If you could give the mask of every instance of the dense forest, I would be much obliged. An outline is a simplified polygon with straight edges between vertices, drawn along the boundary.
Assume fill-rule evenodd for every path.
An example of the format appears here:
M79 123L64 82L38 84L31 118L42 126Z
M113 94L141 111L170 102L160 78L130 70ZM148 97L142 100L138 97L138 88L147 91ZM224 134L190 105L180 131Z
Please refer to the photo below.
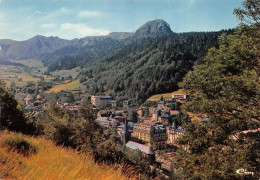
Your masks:
M224 32L231 34L232 30L227 31L213 32L199 32L183 33L167 35L147 37L142 39L134 39L119 51L113 55L101 61L95 63L90 66L83 69L79 76L80 80L86 85L86 90L91 94L108 94L118 98L131 100L139 104L145 101L150 96L157 93L162 93L172 91L178 89L178 82L180 82L187 71L191 70L194 64L195 63L199 64L209 48L218 46L218 36Z

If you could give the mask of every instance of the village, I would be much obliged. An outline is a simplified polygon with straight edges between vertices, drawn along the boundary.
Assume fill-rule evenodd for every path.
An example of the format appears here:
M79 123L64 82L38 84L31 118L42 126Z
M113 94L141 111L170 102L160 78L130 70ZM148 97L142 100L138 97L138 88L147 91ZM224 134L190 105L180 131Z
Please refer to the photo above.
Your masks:
M137 108L135 107L131 107L128 100L123 101L119 107L116 100L110 96L97 96L93 95L89 97L93 106L93 111L95 115L97 123L105 129L109 129L111 128L116 129L117 136L121 139L122 144L131 149L135 150L139 150L151 165L169 172L170 171L174 153L178 147L177 148L176 140L186 132L186 131L181 122L186 118L203 123L209 122L211 118L205 117L199 117L189 113L186 114L182 112L181 107L189 98L189 96L185 94L172 94L172 97L166 99L162 97L157 101L151 101ZM32 116L36 116L44 110L48 106L49 100L44 98L44 93L40 90L35 94L22 93L18 90L15 96L24 106L25 111ZM74 101L73 103L56 101L56 104L62 108L66 108L76 115L78 112L78 107L81 101ZM73 90L69 91L62 91L63 94L77 96L84 98L84 94L79 90Z

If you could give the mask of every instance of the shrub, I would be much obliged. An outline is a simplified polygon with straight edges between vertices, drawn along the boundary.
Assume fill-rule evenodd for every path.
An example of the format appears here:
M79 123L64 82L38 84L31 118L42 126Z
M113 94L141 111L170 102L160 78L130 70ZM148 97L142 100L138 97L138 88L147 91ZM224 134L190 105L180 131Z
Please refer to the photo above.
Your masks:
M25 156L27 156L31 154L32 153L36 153L37 151L37 146L32 142L24 138L22 135L18 134L19 135L13 135L7 136L4 142L4 146L7 146L9 150L16 151L21 154Z

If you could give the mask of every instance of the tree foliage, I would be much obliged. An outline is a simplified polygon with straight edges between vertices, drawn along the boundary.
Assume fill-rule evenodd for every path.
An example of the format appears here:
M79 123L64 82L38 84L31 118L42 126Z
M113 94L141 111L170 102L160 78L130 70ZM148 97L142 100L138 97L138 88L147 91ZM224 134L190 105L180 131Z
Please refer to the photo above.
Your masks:
M211 122L204 124L190 122L186 123L187 133L179 140L179 144L188 149L186 150L180 150L175 164L182 167L186 178L195 179L235 179L250 178L249 176L245 177L236 173L236 170L242 168L255 173L255 179L259 176L260 161L259 156L260 155L259 148L260 140L259 131L247 133L243 133L244 130L249 130L252 122L259 129L260 117L259 89L260 55L260 28L258 23L249 26L244 24L238 27L233 35L224 34L219 37L220 47L210 49L204 60L203 64L195 66L193 71L189 72L182 83L182 86L190 96L191 101L186 104L186 109L192 112L206 114L211 118ZM252 12L247 3L254 3L249 6L256 7L259 1L254 1L248 0L244 2L245 10L238 12L250 16L253 20L257 16L252 16ZM259 5L254 12L259 15Z
M32 134L36 133L37 129L34 123L27 118L23 112L21 104L17 102L17 101L5 87L1 81L0 82L0 129L7 129L11 131L21 132L27 134Z
M84 69L79 76L86 80L86 89L91 94L97 94L108 93L115 97L128 99L136 103L142 103L149 97L154 94L169 92L177 89L178 87L177 83L182 80L182 78L191 68L195 62L199 63L204 55L205 55L208 48L218 46L217 38L222 32L207 32L193 33L183 33L164 36L148 37L141 40L133 40L122 48L122 49ZM226 31L229 33L232 31Z

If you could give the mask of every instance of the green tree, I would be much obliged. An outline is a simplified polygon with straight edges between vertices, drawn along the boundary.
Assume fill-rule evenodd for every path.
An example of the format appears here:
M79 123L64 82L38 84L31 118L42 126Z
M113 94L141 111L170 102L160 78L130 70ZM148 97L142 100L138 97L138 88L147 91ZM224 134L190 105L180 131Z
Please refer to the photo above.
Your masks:
M16 100L5 87L3 83L0 80L0 129L7 129L11 131L21 132L27 134L32 134L36 133L36 127L34 123L35 122L30 121L25 115L22 108L22 105L17 102Z
M86 96L82 101L79 107L79 112L81 117L81 121L84 123L79 127L80 129L79 134L75 135L76 139L75 139L78 143L77 147L83 151L87 151L92 152L94 156L98 154L97 151L98 151L97 146L105 140L105 136L104 136L102 127L94 120L96 120L96 116L93 112L93 105L91 104L90 97Z
M138 114L136 110L132 109L131 111L130 109L129 116L129 121L134 122L132 123L137 123L138 121Z
M187 147L179 150L176 160L176 164L182 168L185 178L192 179L237 179L250 178L249 176L245 177L236 173L236 170L242 168L254 172L254 178L259 178L260 161L259 158L260 155L259 148L260 141L259 132L244 133L241 131L249 129L249 124L253 122L259 127L260 118L259 97L260 93L259 89L260 61L260 28L259 23L255 20L259 19L259 0L247 0L243 3L245 10L235 10L235 13L239 12L238 16L243 20L245 15L256 21L254 24L247 25L243 24L237 28L233 35L222 34L219 39L220 45L219 49L214 48L210 49L204 60L203 64L195 66L193 71L188 73L181 85L187 92L190 96L191 101L186 104L186 109L193 112L207 114L211 119L210 123L203 124L190 122L185 124L188 131L178 142L182 147Z

